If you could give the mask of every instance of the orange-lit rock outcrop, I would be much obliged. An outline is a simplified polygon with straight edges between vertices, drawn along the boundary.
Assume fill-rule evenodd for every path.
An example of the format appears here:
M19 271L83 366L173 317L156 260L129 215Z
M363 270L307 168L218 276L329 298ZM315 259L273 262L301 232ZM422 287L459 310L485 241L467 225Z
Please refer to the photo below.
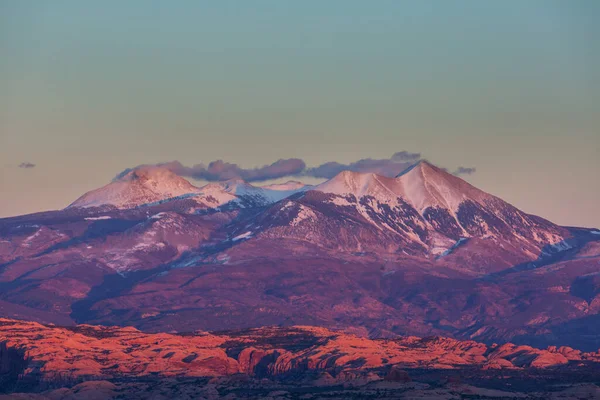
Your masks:
M571 363L600 363L600 353L585 353L568 348L551 347L544 350L510 344L489 346L476 342L437 337L424 338L408 337L396 339L369 339L321 328L301 326L282 328L268 327L220 334L198 333L181 335L164 333L150 334L128 327L106 327L83 325L72 327L47 326L33 322L0 319L0 339L7 347L22 350L28 363L24 375L37 375L45 379L61 376L80 378L102 378L155 376L172 377L215 377L242 374L253 376L273 376L294 371L328 371L341 380L379 372L383 379L391 367L406 369L459 369L465 367L475 367L482 370L495 369L551 368Z

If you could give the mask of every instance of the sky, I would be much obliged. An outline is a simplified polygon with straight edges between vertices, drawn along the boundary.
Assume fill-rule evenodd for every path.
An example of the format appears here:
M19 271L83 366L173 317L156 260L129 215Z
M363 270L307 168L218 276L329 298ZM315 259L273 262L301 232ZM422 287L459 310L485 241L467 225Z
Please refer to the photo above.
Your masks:
M108 183L119 172L138 165L178 161L185 167L222 160L248 169L291 158L301 159L309 169L328 162L351 163L361 159L387 159L399 151L413 152L450 170L466 166L477 171L462 178L528 212L565 225L600 227L600 8L600 1L566 1L340 1L113 1L94 2L66 1L0 0L0 217L63 208L83 193Z

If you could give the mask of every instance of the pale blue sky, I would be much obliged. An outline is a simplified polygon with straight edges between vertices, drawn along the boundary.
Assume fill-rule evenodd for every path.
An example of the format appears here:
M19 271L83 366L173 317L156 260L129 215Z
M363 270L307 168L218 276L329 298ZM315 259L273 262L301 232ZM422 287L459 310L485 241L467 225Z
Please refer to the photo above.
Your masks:
M472 183L526 210L564 224L600 226L600 180L600 2L594 1L274 1L101 1L0 1L0 216L64 207L83 192L102 185L124 168L140 164L178 160L189 165L221 158L250 168L282 158L300 157L310 166L329 161L349 162L364 157L384 158L400 150L416 151L443 167L476 166L478 172L468 178ZM24 161L37 164L34 169L17 168Z

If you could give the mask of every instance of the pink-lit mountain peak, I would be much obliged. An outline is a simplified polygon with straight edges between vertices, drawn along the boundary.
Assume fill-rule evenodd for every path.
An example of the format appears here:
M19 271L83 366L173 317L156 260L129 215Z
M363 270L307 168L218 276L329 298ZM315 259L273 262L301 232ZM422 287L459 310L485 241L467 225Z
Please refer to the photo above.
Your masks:
M78 207L82 208L109 205L118 208L128 208L140 205L164 200L170 198L197 193L201 190L189 182L166 168L155 166L142 166L134 169L115 179L110 183L102 187L86 193L68 207Z
M366 195L377 195L382 196L385 192L393 197L398 194L394 189L393 180L371 173L364 173L349 171L342 171L331 179L315 187L315 190L340 195L354 195L359 198Z
M428 162L423 160L399 174L396 179L401 184L402 188L403 197L418 210L421 211L429 207L438 207L456 211L462 202L469 200L479 203L484 203L485 201L493 198L493 196L481 191L462 179Z
M300 182L291 181L284 184L273 185L262 187L253 185L240 178L235 178L220 182L212 182L198 188L185 179L166 168L158 166L141 166L117 176L112 182L100 188L88 192L71 204L68 208L82 208L106 206L112 206L122 210L172 199L190 199L203 206L211 208L238 201L241 197L250 200L255 204L267 205L304 189L306 185Z
M492 196L474 187L465 181L426 161L420 161L399 174L395 179L371 173L364 173L349 171L343 171L331 179L315 187L315 190L338 195L353 195L359 198L366 196L371 196L381 202L389 203L396 202L399 197L407 202L420 212L429 207L436 207L456 211L462 202L469 200L479 203L492 198Z

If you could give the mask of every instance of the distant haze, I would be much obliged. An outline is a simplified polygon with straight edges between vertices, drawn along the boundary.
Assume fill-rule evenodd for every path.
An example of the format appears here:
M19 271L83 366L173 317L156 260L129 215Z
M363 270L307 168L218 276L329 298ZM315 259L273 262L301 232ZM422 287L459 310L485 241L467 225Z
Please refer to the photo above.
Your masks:
M450 169L475 167L477 172L461 176L476 186L506 200L523 210L565 225L600 227L600 23L600 1L417 1L321 1L187 2L111 1L96 3L75 1L45 2L9 0L0 2L0 217L64 207L85 192L104 185L125 168L177 160L187 167L220 159L247 169L267 165L279 159L301 159L309 169L333 161L346 165L365 158L385 159L400 151L420 153L424 158Z

